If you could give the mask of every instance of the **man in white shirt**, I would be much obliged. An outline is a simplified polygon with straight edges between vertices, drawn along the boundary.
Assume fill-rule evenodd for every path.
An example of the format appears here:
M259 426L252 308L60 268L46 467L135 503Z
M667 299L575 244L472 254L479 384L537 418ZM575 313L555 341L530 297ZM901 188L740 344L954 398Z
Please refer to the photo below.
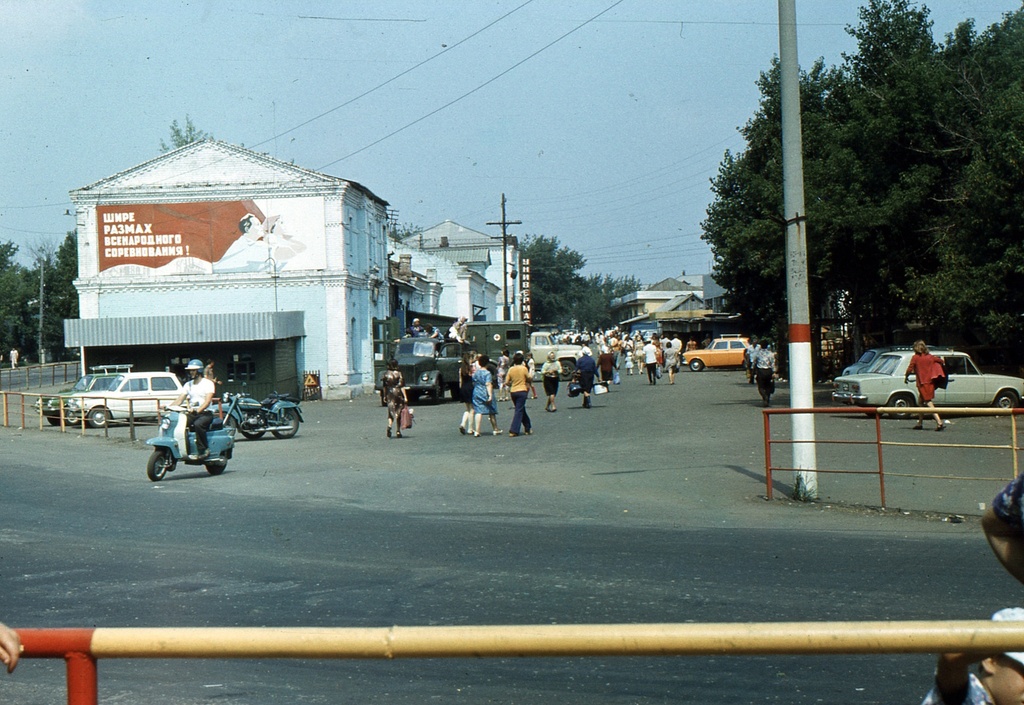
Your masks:
M204 378L203 373L204 366L200 359L191 359L186 367L187 371L191 372L193 378L184 385L183 391L173 405L179 405L188 397L189 418L190 426L194 429L196 436L196 453L194 460L204 460L209 454L207 439L207 432L213 420L213 413L209 408L212 402L215 391L215 386L212 380Z
M656 384L656 379L657 359L658 349L652 337L643 348L645 367L647 372L650 386Z

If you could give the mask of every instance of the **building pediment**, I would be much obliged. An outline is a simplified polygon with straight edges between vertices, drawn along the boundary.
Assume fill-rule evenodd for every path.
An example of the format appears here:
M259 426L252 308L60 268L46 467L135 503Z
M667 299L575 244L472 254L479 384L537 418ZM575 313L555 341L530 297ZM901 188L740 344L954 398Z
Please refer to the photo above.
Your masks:
M206 140L186 145L141 164L71 192L72 199L105 194L125 194L165 191L232 189L244 188L256 192L272 189L276 191L311 191L343 188L350 185L365 190L358 184L296 166L246 148L215 140Z

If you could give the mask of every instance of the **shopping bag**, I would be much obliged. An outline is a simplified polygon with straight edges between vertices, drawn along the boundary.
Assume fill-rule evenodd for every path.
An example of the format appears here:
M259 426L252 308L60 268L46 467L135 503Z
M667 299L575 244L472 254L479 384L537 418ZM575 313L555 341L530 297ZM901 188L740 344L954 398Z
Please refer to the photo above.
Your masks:
M620 385L621 381L620 375L618 371L615 371L613 376L612 383L616 385Z
M602 383L594 385L592 392L594 395L598 395L608 393L609 389L607 385Z
M411 428L413 424L413 410L406 406L404 406L400 413L400 427L403 429Z

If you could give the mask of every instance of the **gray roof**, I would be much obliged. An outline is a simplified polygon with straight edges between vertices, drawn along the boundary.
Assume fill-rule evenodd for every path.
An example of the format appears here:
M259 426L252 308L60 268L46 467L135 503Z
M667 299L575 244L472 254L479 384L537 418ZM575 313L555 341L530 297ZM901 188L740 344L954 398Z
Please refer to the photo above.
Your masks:
M64 321L66 347L129 346L207 342L212 340L223 341L277 340L304 336L304 313L300 311L205 314L182 316L158 316L87 319L68 319Z

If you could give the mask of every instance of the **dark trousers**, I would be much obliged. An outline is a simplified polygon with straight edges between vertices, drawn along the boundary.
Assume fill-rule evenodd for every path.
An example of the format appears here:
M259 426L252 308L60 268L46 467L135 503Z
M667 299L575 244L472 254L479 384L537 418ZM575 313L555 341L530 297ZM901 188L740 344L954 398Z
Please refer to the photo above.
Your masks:
M192 428L195 431L196 437L197 454L201 454L208 449L207 433L214 419L212 411L207 410L197 414L190 414Z
M656 384L657 376L657 362L653 363L646 363L646 368L650 384Z
M528 396L528 392L511 392L511 399L514 405L514 411L509 430L510 433L519 434L521 425L527 431L532 431L532 425L526 410L526 403Z

